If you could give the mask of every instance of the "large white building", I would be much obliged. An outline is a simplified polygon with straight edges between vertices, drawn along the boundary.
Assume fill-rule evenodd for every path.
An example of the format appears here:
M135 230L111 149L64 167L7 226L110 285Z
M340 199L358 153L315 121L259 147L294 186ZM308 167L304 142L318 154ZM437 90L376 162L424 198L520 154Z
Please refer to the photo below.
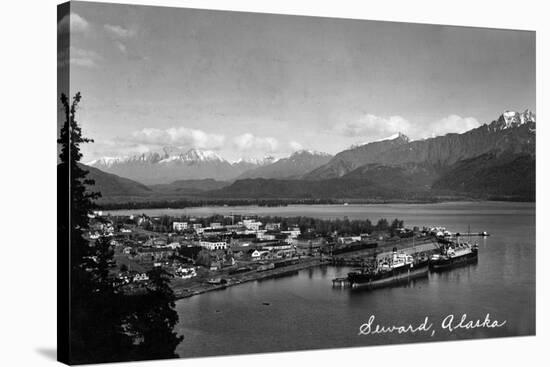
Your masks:
M249 219L247 219L242 221L242 224L247 230L258 231L262 224L261 222Z
M176 231L182 231L187 229L188 227L188 223L186 222L173 222L173 230Z
M211 250L223 250L227 249L227 243L223 241L199 241L199 246L206 249Z

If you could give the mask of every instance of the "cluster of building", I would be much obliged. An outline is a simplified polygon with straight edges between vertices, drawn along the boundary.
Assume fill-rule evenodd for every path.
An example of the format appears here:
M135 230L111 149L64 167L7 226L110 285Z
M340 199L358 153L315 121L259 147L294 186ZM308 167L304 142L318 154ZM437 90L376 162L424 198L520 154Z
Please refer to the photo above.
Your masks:
M452 235L453 234L444 227L439 226L435 226L437 227L424 228L424 232L425 232L437 237L448 237Z
M151 230L159 220L144 215L135 217L106 217L95 213L91 218L88 236L93 242L101 237L108 238L115 251L115 258L121 256L138 265L140 269L162 266L179 278L188 279L197 276L197 266L202 266L210 271L216 271L228 268L236 268L240 263L255 262L273 261L305 255L304 251L300 252L300 228L292 228L282 231L280 223L265 223L252 219L244 219L236 223L226 224L212 222L207 225L191 221L171 221L170 226L171 231L162 233ZM134 283L148 280L145 272L131 269L119 272L119 279L125 283Z
M196 237L196 241L191 244L202 248L209 251L219 251L217 250L229 251L236 254L240 258L247 255L253 260L270 257L275 258L291 257L296 255L296 246L301 232L299 228L293 228L282 231L280 223L265 223L252 219L244 219L234 224L224 224L217 222L212 222L208 226L204 226L200 223L180 222L176 221L172 223L172 228L176 236L181 233L193 233Z
M357 235L340 235L336 232L327 237L305 234L297 227L289 227L277 222L263 222L253 218L244 218L235 222L233 217L225 218L221 221L209 221L202 219L175 220L167 217L159 218L145 216L105 217L100 213L95 213L91 219L89 235L90 240L96 240L101 237L108 238L115 251L115 258L125 258L125 263L137 264L135 268L119 272L119 278L127 283L136 283L148 281L145 270L160 265L178 278L189 279L205 272L214 272L227 269L230 273L245 269L265 270L306 257L347 251L376 246L376 241L388 239L389 234L383 231ZM402 234L406 235L409 230L401 229Z

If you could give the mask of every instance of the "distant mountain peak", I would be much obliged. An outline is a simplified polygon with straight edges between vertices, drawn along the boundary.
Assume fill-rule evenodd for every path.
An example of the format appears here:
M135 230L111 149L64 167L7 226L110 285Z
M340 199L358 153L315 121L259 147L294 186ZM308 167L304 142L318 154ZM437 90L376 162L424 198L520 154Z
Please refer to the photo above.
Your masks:
M120 161L120 157L103 157L91 161L86 163L86 165L91 166L110 166Z
M188 163L214 162L223 162L224 160L219 155L212 151L208 150L203 150L192 148L185 153L168 155L165 155L165 158L158 163L167 163L177 161ZM166 148L164 152L167 152Z
M395 135L394 135L392 140L400 140L406 143L410 142L410 138L406 135L400 132L399 132Z
M309 150L300 150L291 154L290 156L278 159L273 159L270 163L261 165L243 173L238 179L255 178L269 178L280 179L297 178L302 176L306 173L328 162L332 158L331 154Z
M494 123L498 129L505 129L517 127L531 122L534 123L536 122L536 117L534 113L527 109L521 113L515 111L507 110L502 113L502 114Z
M190 161L221 161L223 160L218 154L213 151L209 150L202 150L194 148L192 149L191 149L182 156L181 156L183 160Z
M410 142L410 138L406 135L400 132L399 132L390 136L376 140L374 140L358 144L354 144L349 148L352 149L368 145L369 144L383 142L387 142L389 141L398 143L403 144L408 143Z
M262 158L256 158L242 157L232 162L233 165L240 164L249 164L258 166L262 166L270 164L276 162L278 159L270 155L267 155Z
M291 157L295 157L305 155L318 156L327 157L331 155L328 153L312 150L301 149L301 150L296 151L289 156Z

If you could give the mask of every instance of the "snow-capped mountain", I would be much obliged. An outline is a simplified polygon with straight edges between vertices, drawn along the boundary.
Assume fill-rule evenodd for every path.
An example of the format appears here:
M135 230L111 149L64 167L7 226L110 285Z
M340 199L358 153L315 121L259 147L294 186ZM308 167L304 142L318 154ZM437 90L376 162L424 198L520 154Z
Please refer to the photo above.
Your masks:
M274 163L278 160L278 158L271 156L266 156L264 157L259 159L255 158L241 158L237 160L233 161L233 164L250 164L258 166L261 166Z
M513 111L506 111L500 116L498 120L494 121L491 126L498 130L508 129L521 126L530 123L536 123L536 117L534 113L527 109L521 113Z
M120 157L104 157L88 162L87 165L92 166L97 166L108 167L120 161Z
M209 178L223 181L233 179L246 171L272 162L274 158L269 158L255 161L251 160L244 160L232 163L223 158L213 151L196 149L191 149L185 152L181 152L171 147L165 147L162 153L152 152L126 157L107 157L95 160L86 164L98 169L147 184L155 184L168 183L178 180L203 179Z
M128 163L132 163L136 164L141 163L141 164L148 163L157 163L163 159L166 155L161 154L156 152L149 152L136 155L124 157L103 157L87 163L87 165L95 167L108 167L115 166L121 164Z
M491 152L498 155L504 152L512 154L535 154L535 114L527 110L521 113L506 110L497 120L460 134L450 134L422 140L410 141L405 135L399 134L394 139L379 141L352 147L335 155L331 161L306 175L306 179L316 180L341 177L366 164L380 164L390 166L409 164L425 164L436 167L450 166L461 160L472 158Z
M325 164L333 157L327 153L308 150L301 150L292 154L288 157L277 160L270 164L262 165L254 169L248 171L239 176L238 179L253 178L274 178L279 179L300 178L305 174L316 168Z
M352 145L350 148L351 149L366 145L372 143L380 142L385 141L394 141L398 142L399 141L403 142L408 143L410 140L408 136L400 132L397 133L387 137L376 140L369 141L357 144Z
M225 160L214 152L209 150L191 149L185 153L165 156L159 163L164 164L174 162L201 163L199 162L222 162Z

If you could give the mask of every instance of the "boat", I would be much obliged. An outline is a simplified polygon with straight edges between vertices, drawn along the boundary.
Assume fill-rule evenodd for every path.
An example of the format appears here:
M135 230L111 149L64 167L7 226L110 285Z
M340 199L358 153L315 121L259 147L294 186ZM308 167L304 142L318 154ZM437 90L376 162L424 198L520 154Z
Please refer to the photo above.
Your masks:
M459 242L453 242L449 244L445 244L440 247L440 253L432 255L430 258L429 264L430 270L435 271L443 270L458 266L477 262L478 256L478 245L476 244L472 245L466 242L461 243Z
M375 264L349 273L347 278L352 288L377 288L410 281L410 280L428 275L429 258L425 257L419 257L415 258L409 254L399 253L394 249L392 256L379 260Z

